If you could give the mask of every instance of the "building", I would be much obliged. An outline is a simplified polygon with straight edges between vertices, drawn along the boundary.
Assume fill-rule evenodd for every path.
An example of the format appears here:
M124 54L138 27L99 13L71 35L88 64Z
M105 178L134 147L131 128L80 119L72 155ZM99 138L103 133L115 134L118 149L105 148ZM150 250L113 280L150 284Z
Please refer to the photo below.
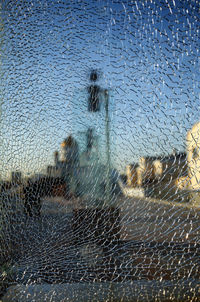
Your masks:
M15 171L11 172L11 181L13 185L18 185L22 183L22 175L21 171Z
M144 157L144 156L140 158L139 163L139 175L141 185L144 184L149 183L155 180L156 176L154 175L158 175L158 171L156 171L157 167L161 166L160 167L161 172L160 173L162 176L162 168L161 157L149 156Z
M66 167L65 165L66 159L66 154L62 153L65 152L62 150L64 143L64 141L61 145L61 156L62 160L60 160L59 156L59 152L57 151L54 152L54 165L48 165L47 168L47 176L57 178L61 178L63 175L63 169L67 168Z
M186 193L182 191L183 185L183 177L185 185L185 177L187 177L187 153L174 153L168 156L151 156L141 157L138 165L131 165L127 166L127 184L132 187L139 187L143 188L145 192L145 196L154 198L158 199L162 199L174 201L183 201L186 199L184 194Z
M134 163L135 164L131 164L126 167L127 183L127 185L130 187L134 187L132 188L140 186L140 183L138 182L139 178L138 173L138 169L139 165Z
M188 131L186 139L186 145L188 157L187 162L188 160L188 173L189 179L190 181L189 186L191 190L199 190L200 188L200 122L194 125L191 130Z
M186 141L188 168L188 173L187 188L190 192L190 196L191 202L195 205L200 205L200 122L198 122L189 130L187 134Z
M67 139L65 139L61 144L60 157L60 161L65 162L66 160L66 151L67 143Z
M160 157L151 156L141 157L138 165L130 165L126 167L127 175L127 184L132 187L138 186L144 188L146 196L158 199L163 199L173 201L189 201L193 204L198 205L200 204L200 122L198 122L187 132L186 141L186 152L174 152L168 156L158 156Z
M56 178L57 177L61 177L61 171L58 167L50 165L48 165L47 168L47 176Z

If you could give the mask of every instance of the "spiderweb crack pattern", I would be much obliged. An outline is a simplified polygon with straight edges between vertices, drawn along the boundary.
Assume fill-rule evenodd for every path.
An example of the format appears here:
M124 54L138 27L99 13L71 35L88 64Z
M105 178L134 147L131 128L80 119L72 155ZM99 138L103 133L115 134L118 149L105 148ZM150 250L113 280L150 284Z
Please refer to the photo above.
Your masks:
M199 301L200 252L199 231L200 227L199 200L200 132L199 115L199 4L197 0L126 1L110 0L32 1L5 1L0 4L1 85L0 118L0 266L0 296L6 294L3 301L13 301L11 285L15 285L15 298L21 301L82 301L103 301ZM98 110L88 111L88 100L93 103L98 100ZM66 146L70 139L75 151L70 153ZM124 168L129 164L130 180L124 173ZM62 142L61 149L53 160L52 155ZM95 93L89 96L91 86ZM91 77L91 71L97 75Z

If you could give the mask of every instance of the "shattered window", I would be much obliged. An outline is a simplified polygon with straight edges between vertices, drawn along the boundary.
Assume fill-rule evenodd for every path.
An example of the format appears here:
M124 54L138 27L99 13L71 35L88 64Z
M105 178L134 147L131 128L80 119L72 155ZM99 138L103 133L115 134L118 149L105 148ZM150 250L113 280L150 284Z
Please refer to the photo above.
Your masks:
M200 140L199 71L199 0L124 0L79 0L63 1L41 0L13 1L3 0L0 4L0 63L1 85L0 110L0 300L5 301L194 301L199 301L200 253L199 233L200 227Z

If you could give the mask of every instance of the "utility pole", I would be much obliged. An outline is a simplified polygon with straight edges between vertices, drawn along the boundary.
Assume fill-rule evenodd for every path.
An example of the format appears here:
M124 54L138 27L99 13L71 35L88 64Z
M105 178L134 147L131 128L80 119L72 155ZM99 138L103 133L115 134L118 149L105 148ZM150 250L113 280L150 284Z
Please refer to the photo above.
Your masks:
M109 108L109 94L107 89L104 90L105 104L105 125L106 143L106 189L105 196L107 204L110 200L111 198L111 188L110 175L111 171L110 152L110 131Z
M86 209L74 209L74 223L73 227L75 232L79 231L80 238L85 238L90 240L94 240L106 250L108 245L111 243L116 243L120 238L120 210L114 203L115 201L112 195L112 185L113 181L111 177L112 170L111 163L110 136L110 118L109 97L109 93L108 89L101 88L100 86L95 83L98 79L97 71L93 70L90 76L91 84L88 88L88 112L99 114L101 102L104 102L105 114L103 118L103 122L105 141L105 165L98 161L90 163L90 164L94 165L86 169L88 175L84 175L83 184L86 183L86 199L85 201ZM93 128L89 128L87 135L87 146L86 150L90 151L93 144ZM88 186L90 186L89 191Z

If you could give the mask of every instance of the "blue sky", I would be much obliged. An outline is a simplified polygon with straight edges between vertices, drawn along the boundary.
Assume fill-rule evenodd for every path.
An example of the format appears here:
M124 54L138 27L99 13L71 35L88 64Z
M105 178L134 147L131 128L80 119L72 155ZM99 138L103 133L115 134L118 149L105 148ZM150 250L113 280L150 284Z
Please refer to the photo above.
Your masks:
M198 1L171 1L167 0L159 1L88 1L59 1L35 0L14 2L3 1L1 5L1 22L3 26L1 37L1 74L2 102L1 133L2 142L0 151L2 162L0 173L3 177L16 169L26 172L41 171L46 165L53 162L53 150L59 150L61 141L70 133L76 133L87 128L92 121L92 116L88 116L84 103L87 97L88 76L91 68L95 68L101 71L100 86L110 90L112 161L116 168L123 170L126 164L138 160L140 155L165 154L170 153L174 148L183 151L186 132L199 118L199 27L198 22L199 6ZM95 119L97 133L103 136L103 110ZM104 153L104 143L100 147L100 151ZM77 104L81 104L81 109L77 109Z

